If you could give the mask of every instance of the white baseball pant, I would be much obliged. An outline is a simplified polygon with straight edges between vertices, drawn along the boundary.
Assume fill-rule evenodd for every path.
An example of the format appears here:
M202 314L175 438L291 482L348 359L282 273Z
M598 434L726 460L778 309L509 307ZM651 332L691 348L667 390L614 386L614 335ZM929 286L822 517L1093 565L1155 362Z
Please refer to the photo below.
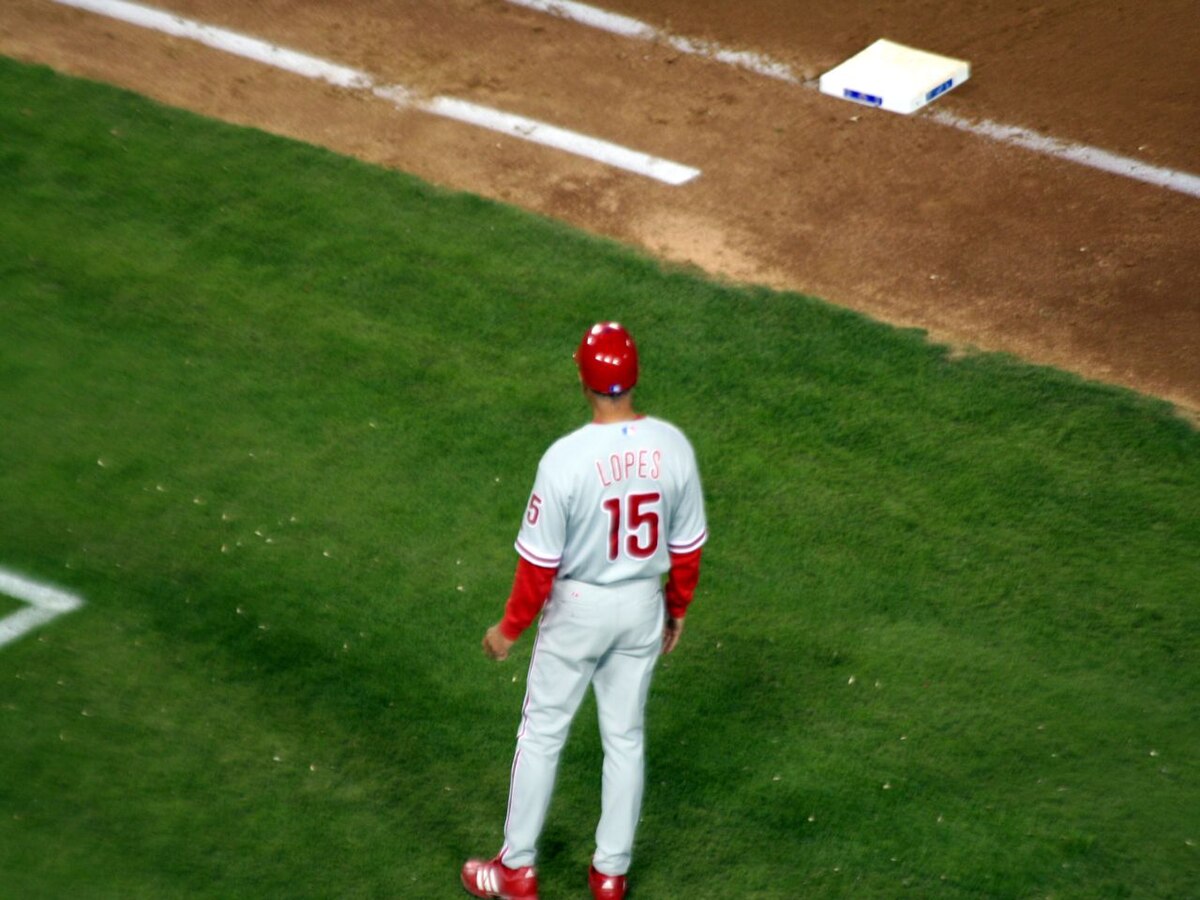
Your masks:
M556 581L541 619L529 669L525 702L512 769L502 862L511 867L534 865L537 843L551 799L559 757L573 718L590 682L595 693L604 755L601 810L593 865L603 874L622 875L628 872L644 787L644 711L651 678L661 647L665 610L660 579L654 578L604 587L567 580Z

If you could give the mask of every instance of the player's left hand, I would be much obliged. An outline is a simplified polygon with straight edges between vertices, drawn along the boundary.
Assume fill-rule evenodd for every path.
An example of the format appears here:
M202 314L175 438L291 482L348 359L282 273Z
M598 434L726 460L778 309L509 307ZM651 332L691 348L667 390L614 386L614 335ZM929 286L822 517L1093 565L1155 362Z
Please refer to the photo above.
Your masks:
M489 628L483 639L482 646L486 655L495 660L501 661L506 660L515 641L508 638L502 633L499 622Z

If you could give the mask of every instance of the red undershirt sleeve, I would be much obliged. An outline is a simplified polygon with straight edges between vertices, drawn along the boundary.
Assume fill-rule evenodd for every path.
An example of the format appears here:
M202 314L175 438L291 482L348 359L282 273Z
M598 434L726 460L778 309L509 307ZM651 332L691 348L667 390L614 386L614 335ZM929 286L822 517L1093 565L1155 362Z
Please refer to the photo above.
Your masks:
M680 619L685 616L687 608L692 601L699 578L700 561L703 548L698 548L690 553L670 555L671 564L665 592L667 611L671 617Z
M530 562L523 557L519 557L511 593L506 603L505 612L499 628L507 639L516 640L524 630L528 628L541 611L550 593L557 569L538 566Z

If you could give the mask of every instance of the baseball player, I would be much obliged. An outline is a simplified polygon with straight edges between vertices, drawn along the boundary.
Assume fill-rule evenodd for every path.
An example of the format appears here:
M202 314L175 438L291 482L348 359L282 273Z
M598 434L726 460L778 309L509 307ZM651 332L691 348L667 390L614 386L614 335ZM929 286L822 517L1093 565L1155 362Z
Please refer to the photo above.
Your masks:
M493 860L470 859L462 868L462 884L475 897L537 900L536 847L551 797L559 756L575 713L589 684L595 692L604 754L601 812L588 882L595 900L623 899L643 793L643 721L648 688L658 656L676 648L698 579L701 553L708 534L694 450L680 429L634 411L631 391L638 379L638 355L630 334L617 323L599 323L586 332L575 354L581 382L592 411L592 421L555 442L542 457L515 545L520 559L503 618L486 631L482 648L493 659L504 660L516 640L541 612L512 768L503 848Z

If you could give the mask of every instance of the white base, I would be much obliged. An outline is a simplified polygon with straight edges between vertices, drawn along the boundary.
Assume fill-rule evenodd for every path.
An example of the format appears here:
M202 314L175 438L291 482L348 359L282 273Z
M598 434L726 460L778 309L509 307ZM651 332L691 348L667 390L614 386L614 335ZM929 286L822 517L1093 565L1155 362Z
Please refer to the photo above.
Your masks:
M902 114L910 114L969 78L970 67L968 62L938 55L904 46L881 38L859 53L819 77L819 88L822 93Z

